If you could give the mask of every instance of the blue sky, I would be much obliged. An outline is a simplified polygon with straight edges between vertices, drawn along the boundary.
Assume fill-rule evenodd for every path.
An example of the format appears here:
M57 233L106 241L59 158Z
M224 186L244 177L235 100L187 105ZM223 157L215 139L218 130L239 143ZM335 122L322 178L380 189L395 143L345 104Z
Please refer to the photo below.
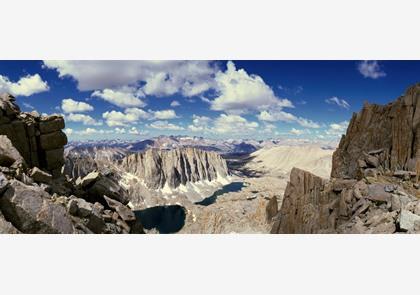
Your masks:
M304 138L330 141L337 140L345 130L353 112L359 111L365 100L374 103L385 104L397 98L411 85L420 81L420 61L160 61L0 61L0 92L9 92L15 95L22 111L36 110L41 113L59 113L64 115L66 120L66 132L71 140L106 139L140 139L161 135L193 135L214 138Z

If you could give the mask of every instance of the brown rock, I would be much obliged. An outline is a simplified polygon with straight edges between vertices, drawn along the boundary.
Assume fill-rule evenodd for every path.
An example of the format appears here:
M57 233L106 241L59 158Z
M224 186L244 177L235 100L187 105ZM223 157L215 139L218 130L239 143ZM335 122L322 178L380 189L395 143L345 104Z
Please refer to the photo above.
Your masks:
M55 116L49 116L51 117L47 117L47 119L43 120L40 121L39 125L39 129L42 135L43 134L50 133L56 131L58 131L65 128L65 125L63 117Z
M0 210L0 234L16 234L20 233L20 231L14 227L11 223L6 220Z
M280 220L278 228L276 232L288 234L299 233L315 233L329 228L328 216L329 218L330 206L335 209L336 205L331 204L332 199L329 194L323 193L324 183L323 179L303 170L297 168L293 168L290 175L290 180L287 185L284 195L283 203L280 212Z
M56 131L51 133L46 134L42 134L40 137L40 144L42 149L47 150L52 150L60 148L67 144L67 137L64 132L60 131Z
M49 174L43 171L36 167L33 167L31 171L30 176L35 182L39 182L43 183L50 184L52 180L52 178L51 174Z
M0 166L9 167L16 161L23 162L23 158L18 151L13 145L12 143L7 136L3 135L0 135Z
M410 159L417 158L420 150L420 83L409 88L404 95L399 98L394 102L384 106L371 104L366 103L361 112L353 114L345 136L342 137L339 145L333 156L332 172L331 176L337 178L341 178L345 176L356 179L357 175L358 165L357 160L361 158L363 154L369 151L381 149L381 155L384 167L393 170L404 169L408 166Z

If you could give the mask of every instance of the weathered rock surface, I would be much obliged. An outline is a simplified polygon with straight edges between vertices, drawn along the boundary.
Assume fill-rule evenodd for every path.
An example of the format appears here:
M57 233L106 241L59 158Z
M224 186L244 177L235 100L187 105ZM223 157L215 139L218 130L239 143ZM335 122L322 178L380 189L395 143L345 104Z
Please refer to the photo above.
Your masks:
M14 227L11 223L6 220L1 212L0 213L0 234L16 234L20 233L20 231Z
M4 135L0 135L0 166L9 167L16 162L24 163L23 162L23 158L20 154L18 150L14 147L12 143L8 137Z
M126 171L144 180L147 187L154 189L164 188L166 185L173 189L188 182L196 182L205 180L212 181L221 178L225 178L229 175L226 162L219 154L194 148L181 148L170 150L148 149L147 151L127 156L122 161L121 167Z
M399 170L412 170L415 166L416 159L420 157L420 83L409 88L404 95L399 98L394 102L384 106L366 103L361 112L353 114L345 136L343 136L337 149L333 154L332 177L339 178L347 177L354 178L360 177L359 173L358 160L365 158L366 163L372 167L376 167L381 166L392 171Z
M0 135L5 135L11 142L23 158L29 167L38 167L52 172L54 176L58 176L60 170L64 163L63 152L63 147L67 142L67 136L60 130L64 128L64 121L63 117L57 115L45 116L41 116L36 112L27 113L21 112L19 108L15 102L15 98L9 94L0 94ZM0 139L0 143L4 140Z
M370 184L362 180L354 183L350 186L342 187L343 179L333 179L327 182L308 172L294 168L287 186L282 205L277 221L273 226L271 232L276 233L294 234L319 233L393 233L397 231L410 232L416 229L415 224L420 218L420 200L408 194L401 187L379 182ZM343 189L337 191L337 186ZM336 185L337 180L341 185ZM345 180L347 184L352 183Z
M26 185L16 180L12 180L9 187L0 199L0 209L7 220L11 222L16 228L25 233L58 233L65 234L74 233L74 228L70 218L64 207L54 203L51 200L51 196L40 188Z
M90 197L89 201L105 203L104 196L106 196L112 199L116 200L125 205L129 203L128 193L123 187L118 184L118 182L110 172L104 174L94 171L89 174L84 178L82 180L80 185L83 189L87 191L88 196Z
M333 226L330 222L329 217L330 208L337 210L336 200L323 192L325 180L301 169L293 168L290 175L290 181L287 186L284 195L282 206L279 214L280 218L273 226L272 232L289 234L294 233L315 233Z
M272 229L272 233L386 233L405 232L409 233L420 232L420 203L417 180L420 169L420 107L420 83L407 90L405 94L394 102L384 106L365 104L361 112L353 115L346 134L341 140L339 146L333 155L332 178L329 182L324 182L318 177L308 172L297 169L292 170L278 219Z
M31 171L30 176L34 181L48 184L51 183L52 179L52 178L51 174L49 174L43 171L37 167L33 167Z

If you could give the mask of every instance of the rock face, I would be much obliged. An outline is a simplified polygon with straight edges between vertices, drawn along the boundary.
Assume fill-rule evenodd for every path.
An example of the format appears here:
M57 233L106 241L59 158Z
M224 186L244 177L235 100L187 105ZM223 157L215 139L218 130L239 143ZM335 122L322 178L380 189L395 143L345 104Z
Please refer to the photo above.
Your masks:
M324 233L385 233L406 232L411 233L420 231L420 201L416 196L417 192L410 181L397 185L391 184L395 181L392 177L388 178L364 179L359 181L355 180L333 179L328 182L308 172L294 168L292 172L284 197L280 212L275 223L272 228L271 233L295 234Z
M194 148L181 148L169 150L150 149L144 152L131 155L123 159L121 165L124 170L144 180L147 187L154 189L164 188L166 184L171 188L175 188L188 182L196 182L205 180L212 181L220 178L224 178L228 176L228 170L226 162L220 155L214 152L205 151Z
M290 177L290 181L287 185L280 213L281 220L274 225L276 232L285 233L314 233L324 229L328 228L328 216L322 213L331 206L331 201L323 191L325 181L321 178L303 170L297 168L293 168Z
M61 129L65 127L63 118L58 116L39 116L35 111L29 114L20 112L11 95L0 95L0 233L59 234L88 233L144 233L142 225L135 217L133 211L127 206L128 200L125 190L119 184L117 180L107 173L92 173L77 183L60 172L63 164L63 147L68 141ZM119 206L109 206L105 198L107 196L113 199Z
M29 186L14 180L4 194L0 199L0 208L7 220L9 220L21 231L25 233L60 233L65 234L74 233L74 228L69 215L66 212L65 208L52 202L49 195L40 188Z
M416 159L420 157L420 83L409 88L404 95L399 98L394 102L384 106L366 103L360 113L353 114L345 136L342 137L339 146L333 155L332 171L331 176L337 178L349 177L354 178L360 177L359 170L360 164L366 164L374 168L380 165L385 169L396 170L410 170L415 168ZM374 155L365 154L370 152ZM358 159L363 161L358 163Z
M51 172L54 176L58 176L64 163L63 153L64 147L67 143L67 136L61 131L65 126L63 117L55 115L49 116L41 116L36 112L26 113L20 112L19 108L15 102L15 98L9 94L0 94L0 135L6 135L13 145L19 152L29 167L38 167L44 170Z
M93 201L97 201L106 204L104 196L118 201L125 205L129 203L128 193L125 189L120 186L114 176L110 171L106 173L100 173L95 171L90 173L82 179L80 185L88 194L89 200Z
M277 220L272 228L271 233L391 233L399 232L416 233L420 231L420 198L419 185L414 177L419 173L420 143L420 83L407 90L406 94L394 102L384 106L366 104L360 113L354 114L347 131L333 155L332 179L328 182L308 172L298 169L293 169L284 196L283 202Z

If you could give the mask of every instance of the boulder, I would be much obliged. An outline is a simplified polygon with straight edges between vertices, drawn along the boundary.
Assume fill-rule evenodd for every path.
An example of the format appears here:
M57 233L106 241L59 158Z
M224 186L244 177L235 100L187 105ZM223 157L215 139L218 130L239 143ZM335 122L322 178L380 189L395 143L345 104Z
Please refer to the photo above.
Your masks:
M82 199L78 198L80 199L76 199L77 209L77 215L83 218L87 217L91 214L93 209L91 204Z
M52 132L61 130L65 128L64 118L60 116L46 116L48 117L43 117L40 121L39 125L39 129L41 134L51 133Z
M68 213L75 216L75 214L76 216L78 211L78 207L77 200L76 199L72 199L68 202L67 207L67 209Z
M6 177L1 171L0 173L0 195L4 193L6 190L9 184L9 182Z
M93 232L99 234L99 233L103 233L105 229L105 222L102 216L98 210L94 209L95 210L92 210L90 215L89 215L87 224L85 225Z
M0 210L0 234L16 234L20 233L20 231L14 227L11 223L6 220Z
M61 147L61 148L45 151L45 159L46 167L47 169L52 171L58 168L61 168L64 164L64 159L63 154L65 149Z
M64 132L60 130L54 132L45 134L41 134L40 139L40 144L42 149L47 150L52 150L56 149L61 148L67 144L67 137Z
M375 168L379 167L380 163L379 165L379 159L376 157L371 155L367 155L369 156L366 156L365 160L368 165L374 168Z
M92 172L87 175L82 179L78 180L82 188L86 188L92 184L93 183L97 181L100 177L100 173L95 171L96 172Z
M371 168L367 168L369 169L365 169L363 172L364 177L369 177L376 178L378 174L378 173L377 169Z
M133 211L129 208L121 203L106 196L104 196L105 199L109 207L115 210L121 218L123 220L127 222L134 221L136 220L136 218Z
M20 154L18 150L14 147L12 143L8 137L4 135L0 135L0 166L9 167L14 163L17 161L20 162L24 162L23 158Z
M52 182L52 175L43 171L40 169L36 167L32 168L30 175L31 178L36 182L42 183L49 184Z
M402 210L400 214L399 221L399 223L400 229L406 231L410 231L414 230L416 223L420 223L420 216L413 213L407 210Z
M0 199L0 208L5 217L19 230L24 233L58 233L65 234L74 233L74 228L70 217L63 206L52 202L50 195L38 187L26 185L16 180L12 180L8 188Z
M118 184L119 183L109 175L106 176L100 173L96 172L92 172L85 177L82 181L81 185L87 192L89 196L89 201L96 202L104 203L104 195L110 198L118 201L125 205L129 202L128 194L126 190Z
M404 208L405 208L407 204L411 202L411 200L408 196L404 196L396 194L392 194L391 201L391 210L394 211L399 211Z
M385 186L386 188L387 184L371 184L369 185L368 186L368 194L366 198L372 201L379 202L390 202L391 200L391 194L385 191Z

